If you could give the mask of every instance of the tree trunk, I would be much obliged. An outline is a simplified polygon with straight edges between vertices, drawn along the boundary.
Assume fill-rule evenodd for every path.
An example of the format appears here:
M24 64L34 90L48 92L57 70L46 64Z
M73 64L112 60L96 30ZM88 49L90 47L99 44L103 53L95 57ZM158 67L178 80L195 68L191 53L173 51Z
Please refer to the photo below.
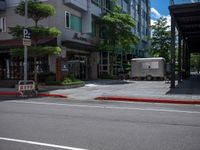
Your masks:
M37 66L36 61L37 63L37 57L34 57L34 81L37 82Z
M116 46L116 42L114 38L113 41L113 49L111 53L109 54L111 54L110 61L110 74L113 78L114 67L113 69L114 65L114 58Z
M113 62L114 54L113 50L110 54L110 76L113 76Z

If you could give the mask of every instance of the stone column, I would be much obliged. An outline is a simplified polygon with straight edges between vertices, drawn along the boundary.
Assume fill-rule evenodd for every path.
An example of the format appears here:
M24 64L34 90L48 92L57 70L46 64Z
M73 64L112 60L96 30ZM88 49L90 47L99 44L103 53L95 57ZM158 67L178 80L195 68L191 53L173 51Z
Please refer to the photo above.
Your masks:
M173 15L171 15L171 84L170 88L175 88L175 39L176 35L175 34L175 19Z
M90 70L89 75L91 77L89 78L93 80L98 78L98 71L99 57L99 52L92 52L90 56L90 64L89 62L90 66Z
M182 77L181 73L182 69L182 62L181 57L182 59L182 51L181 50L182 46L181 48L182 42L182 38L179 32L178 48L178 81L180 84Z

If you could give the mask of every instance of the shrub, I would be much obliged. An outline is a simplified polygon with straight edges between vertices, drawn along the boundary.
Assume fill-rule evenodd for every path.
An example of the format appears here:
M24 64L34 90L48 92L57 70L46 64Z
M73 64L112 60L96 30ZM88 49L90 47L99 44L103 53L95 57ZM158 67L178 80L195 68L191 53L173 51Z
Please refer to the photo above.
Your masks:
M64 78L64 80L62 82L63 85L72 83L83 82L81 80L77 79L72 75L68 75L68 77Z

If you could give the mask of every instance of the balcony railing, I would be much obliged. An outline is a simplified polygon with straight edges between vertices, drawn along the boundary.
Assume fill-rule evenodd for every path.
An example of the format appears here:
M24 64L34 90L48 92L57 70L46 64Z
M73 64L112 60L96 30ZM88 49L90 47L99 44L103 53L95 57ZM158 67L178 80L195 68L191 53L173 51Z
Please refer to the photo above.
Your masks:
M81 9L82 10L87 11L88 7L87 9L88 4L87 6L87 0L64 0L64 4L68 5L77 9Z
M170 0L170 5L176 5L185 4L196 3L200 3L200 0Z

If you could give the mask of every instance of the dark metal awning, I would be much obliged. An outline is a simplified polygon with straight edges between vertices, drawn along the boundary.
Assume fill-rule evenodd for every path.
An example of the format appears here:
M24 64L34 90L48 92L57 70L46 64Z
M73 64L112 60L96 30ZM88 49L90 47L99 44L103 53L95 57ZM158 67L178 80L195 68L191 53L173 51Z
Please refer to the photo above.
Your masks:
M92 51L97 51L97 47L94 45L85 44L72 41L66 40L67 41L62 41L62 45L68 47L69 48L81 50Z
M200 2L196 2L198 3L181 4L173 5L169 7L169 8L172 18L173 16L176 22L176 26L180 33L183 37L188 43L188 47L190 51L190 53L200 53Z

